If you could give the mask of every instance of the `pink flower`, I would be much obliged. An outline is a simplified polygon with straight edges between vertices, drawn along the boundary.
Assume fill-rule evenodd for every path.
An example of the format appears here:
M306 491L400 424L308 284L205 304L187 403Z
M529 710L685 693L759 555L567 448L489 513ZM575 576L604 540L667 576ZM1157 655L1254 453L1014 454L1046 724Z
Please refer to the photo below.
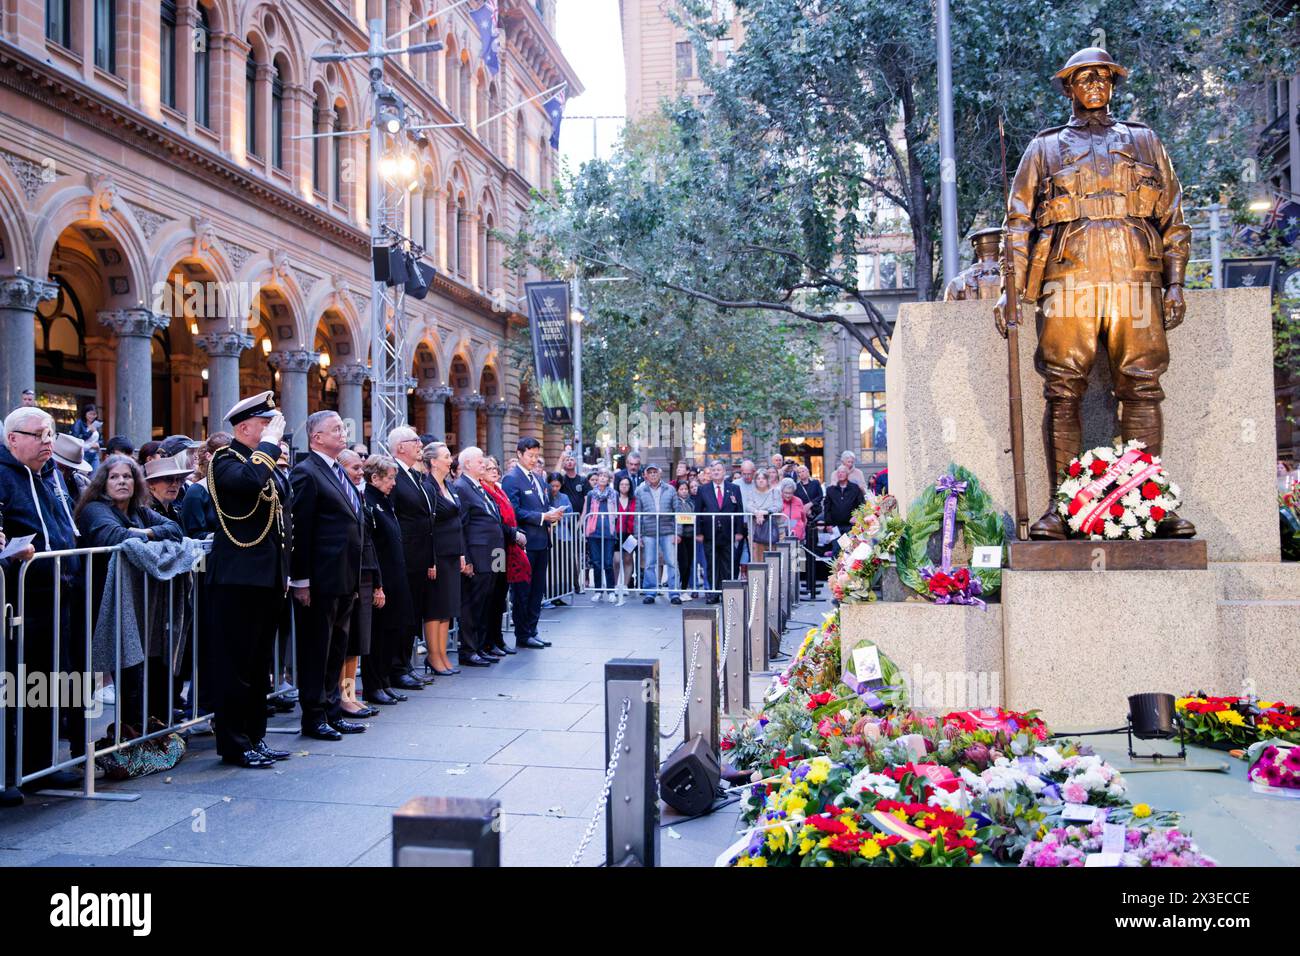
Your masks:
M1077 783L1070 783L1065 785L1062 792L1066 801L1072 803L1086 803L1088 799L1088 792L1083 786Z

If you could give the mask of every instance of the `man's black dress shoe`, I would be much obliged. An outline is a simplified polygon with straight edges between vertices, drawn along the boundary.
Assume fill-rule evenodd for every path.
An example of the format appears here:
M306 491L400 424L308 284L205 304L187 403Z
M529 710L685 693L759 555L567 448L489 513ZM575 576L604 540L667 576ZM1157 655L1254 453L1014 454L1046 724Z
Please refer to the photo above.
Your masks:
M486 667L490 666L489 660L476 654L472 654L467 656L463 656L459 658L459 664L463 667Z
M489 657L502 658L506 656L504 650L496 646L489 646L481 652L481 656Z
M541 643L544 647L548 647L552 646L552 642L541 638L538 636L534 635L534 639Z
M249 750L237 755L224 755L221 762L247 768L266 769L274 766L275 761L254 750Z
M393 685L404 690L423 690L425 686L424 682L409 675L403 674L393 679Z
M544 649L547 645L537 638L531 637L517 643L517 647L523 648Z
M395 702L404 702L409 700L409 696L401 693L390 687L383 689L387 695Z
M384 689L382 688L370 693L363 693L363 700L370 704L383 705L393 705L399 702Z
M311 727L304 727L300 733L305 736L320 740L337 741L342 739L342 734L327 722L323 721Z
M291 752L270 748L264 739L255 744L254 749L257 753L266 758L275 761L283 761L291 758Z
M504 645L497 648L501 652L508 656L517 654L517 649L508 645Z
M329 726L341 734L358 734L366 731L366 726L343 718L339 718L329 722Z
M372 718L378 715L379 711L372 707L368 706L359 711L350 711L345 708L343 712L346 718L352 720L364 720Z

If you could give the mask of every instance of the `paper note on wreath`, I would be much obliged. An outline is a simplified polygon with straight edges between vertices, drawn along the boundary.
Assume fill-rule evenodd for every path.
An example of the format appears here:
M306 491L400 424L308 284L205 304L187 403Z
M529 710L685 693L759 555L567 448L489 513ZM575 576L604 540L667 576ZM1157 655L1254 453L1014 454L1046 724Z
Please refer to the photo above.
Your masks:
M871 556L872 550L872 543L864 541L859 544L854 549L849 558L850 561L865 561Z
M866 683L883 679L879 648L874 645L869 646L860 646L853 649L853 673L859 682Z
M973 549L971 559L971 568L1002 568L1002 546L978 546Z

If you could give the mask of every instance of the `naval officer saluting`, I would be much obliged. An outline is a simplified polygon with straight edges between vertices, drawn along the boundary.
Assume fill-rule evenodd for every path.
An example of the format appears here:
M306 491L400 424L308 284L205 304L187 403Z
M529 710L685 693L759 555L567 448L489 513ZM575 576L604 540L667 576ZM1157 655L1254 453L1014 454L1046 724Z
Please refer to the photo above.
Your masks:
M218 519L208 571L210 587L218 687L214 729L222 761L250 768L265 768L290 757L289 752L271 749L266 743L266 700L271 688L268 664L287 593L292 532L290 512L285 508L276 470L285 423L269 390L239 401L227 414L234 436L230 445L215 452L208 470L208 488Z

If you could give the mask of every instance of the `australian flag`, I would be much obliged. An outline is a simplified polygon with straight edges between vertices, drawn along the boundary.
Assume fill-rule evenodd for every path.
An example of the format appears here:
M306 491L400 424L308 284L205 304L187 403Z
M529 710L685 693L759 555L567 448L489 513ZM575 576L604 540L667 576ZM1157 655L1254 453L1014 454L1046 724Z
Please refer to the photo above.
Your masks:
M553 149L559 150L559 141L565 101L565 92L563 87L544 103L543 107L552 124L552 134L550 138L550 143Z
M481 43L480 58L491 74L496 75L500 71L499 51L498 0L487 0L480 7L470 12L470 16L478 30Z
M1294 245L1300 237L1300 204L1283 198L1279 198L1264 223L1264 231L1272 231L1277 233L1280 240L1284 245Z

